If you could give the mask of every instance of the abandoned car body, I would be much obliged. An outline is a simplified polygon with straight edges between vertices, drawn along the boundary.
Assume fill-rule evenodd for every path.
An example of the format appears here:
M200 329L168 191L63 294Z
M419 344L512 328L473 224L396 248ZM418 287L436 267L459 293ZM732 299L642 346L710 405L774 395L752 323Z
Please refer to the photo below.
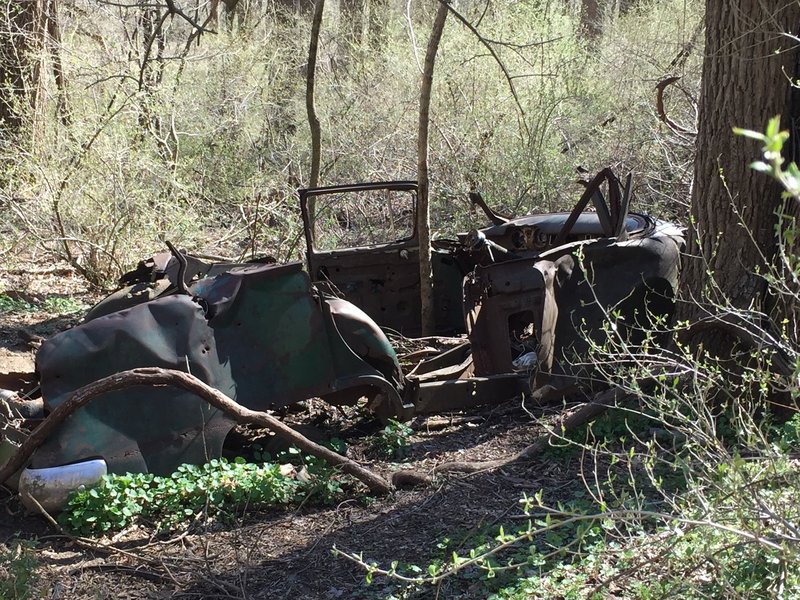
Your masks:
M395 352L380 325L408 335L419 333L419 245L415 227L416 183L405 181L300 190L308 254L308 274L298 264L212 265L173 250L127 276L128 286L91 310L85 323L45 341L37 357L42 393L49 410L66 400L73 391L102 377L134 367L155 366L188 371L249 409L268 410L313 397L344 404L366 396L378 416L406 419L415 414L461 409L490 400L498 401L533 390L544 398L572 384L582 373L573 368L573 356L586 356L591 339L601 342L611 312L621 317L621 334L635 341L654 319L671 315L683 234L680 228L628 211L630 184L624 194L615 180L609 180L609 207L593 181L571 213L534 215L510 221L494 216L492 226L434 245L434 284L438 331L468 334L461 345L421 363L404 376ZM20 492L49 500L54 508L66 497L60 491L109 472L170 473L183 462L200 463L219 455L233 421L192 394L169 389L132 388L103 396L78 411L38 449L20 481ZM341 203L343 198L365 193L372 196L383 219L376 228L353 222L346 211L362 214L371 202ZM326 218L339 232L326 240L315 231ZM528 367L515 367L515 358L534 356ZM597 211L583 212L591 200ZM392 195L405 195L405 205Z
M613 313L619 326L615 334L636 343L657 319L671 317L678 275L679 257L684 240L681 228L630 210L631 178L622 185L608 168L587 183L586 190L571 213L535 214L511 220L497 216L477 194L470 194L494 225L459 235L459 241L434 241L432 251L436 328L439 333L467 333L472 349L473 366L468 373L483 378L514 372L513 359L535 351L537 380L530 383L533 390L544 385L563 387L583 374L575 366L574 357L586 357L591 342L603 344L604 325ZM305 227L309 272L317 285L325 286L364 309L379 325L415 335L420 330L418 240L416 229L408 229L404 238L354 247L319 248L320 204L326 197L333 200L321 208L328 211L335 231L334 239L347 238L347 207L340 207L351 195L396 193L409 195L408 206L415 207L416 182L405 181L299 190ZM397 232L396 218L385 210L377 215L383 226L376 230ZM360 211L371 202L360 198L356 205ZM602 183L607 181L608 201L600 190ZM595 211L584 211L591 201Z

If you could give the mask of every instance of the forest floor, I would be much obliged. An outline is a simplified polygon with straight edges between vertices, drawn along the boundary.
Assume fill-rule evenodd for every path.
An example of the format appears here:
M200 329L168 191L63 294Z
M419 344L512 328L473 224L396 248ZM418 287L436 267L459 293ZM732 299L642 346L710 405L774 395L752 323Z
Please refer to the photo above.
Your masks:
M432 561L449 559L453 551L468 552L485 533L491 540L500 524L520 523L520 497L545 489L544 500L550 504L579 495L584 488L580 459L557 451L543 453L537 460L492 471L436 477L430 486L398 491L386 498L370 498L364 488L349 484L336 505L316 505L311 501L291 508L260 511L241 509L232 523L193 523L186 531L157 536L145 527L133 527L114 537L84 543L54 528L42 516L25 513L16 494L0 488L0 542L9 547L17 540L29 540L35 556L36 581L31 598L71 599L196 598L278 599L421 598L484 598L488 591L485 580L448 580L436 587L404 590L402 585L377 578L367 586L363 568L333 555L332 548L363 553L364 560L388 568L392 560L427 567ZM519 399L470 411L468 419L435 417L415 422L407 455L400 463L376 458L370 444L376 425L335 410L323 425L325 435L345 437L349 456L386 475L401 468L431 473L436 465L451 460L486 460L510 456L530 443L541 430L542 418L555 411L525 407ZM0 373L31 372L38 340L76 323L83 309L99 299L67 266L33 265L17 270L0 270L0 296L19 303L0 308ZM289 415L292 421L301 422L320 410L318 400Z

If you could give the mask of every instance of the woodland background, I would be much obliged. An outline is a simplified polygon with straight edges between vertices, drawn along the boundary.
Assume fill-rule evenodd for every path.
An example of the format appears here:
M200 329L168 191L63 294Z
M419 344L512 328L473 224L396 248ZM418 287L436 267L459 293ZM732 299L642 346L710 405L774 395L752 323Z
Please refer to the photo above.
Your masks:
M40 0L4 4L3 79L14 86L1 103L3 172L0 177L3 259L34 251L74 262L94 284L107 285L136 259L171 239L193 251L238 256L256 252L273 254L281 260L299 257L299 220L295 189L309 183L310 135L305 109L306 72L312 3L241 0L237 4L194 0L179 9L186 19L157 2L114 2L102 0ZM478 188L497 209L513 215L570 208L580 192L577 170L593 173L605 166L635 173L636 209L685 222L691 173L693 137L664 127L657 115L655 85L671 75L682 79L666 93L670 118L694 130L702 54L702 2L684 0L661 2L577 2L546 0L526 2L462 2L452 5L483 39L451 16L438 53L433 94L430 155L434 235L447 235L484 222L469 211L466 193ZM436 7L435 2L328 1L322 23L315 99L323 134L320 184L415 178L417 124L422 60Z
M433 423L396 424L351 438L347 454L384 473L409 467L429 473L446 460L508 458L539 438L548 441L530 460L467 475L434 478L434 485L377 500L324 470L312 497L284 499L290 510L253 508L241 486L249 466L216 463L202 473L186 470L168 482L177 496L211 477L239 501L216 507L203 495L175 532L176 512L157 522L136 519L127 492L154 494L151 482L121 479L53 525L23 515L16 499L8 494L0 524L0 597L149 598L795 598L800 597L800 473L798 466L800 371L798 231L794 220L800 201L800 171L796 166L799 2L792 0L496 0L451 2L436 62L430 125L431 226L438 237L486 224L468 205L467 192L479 189L494 208L511 215L571 208L582 189L575 179L607 167L634 175L634 209L687 226L688 237L676 321L668 326L674 342L657 352L639 352L616 340L592 350L592 367L628 401L612 405L599 420L567 433L558 418L573 405L548 407L508 404ZM111 286L120 274L169 240L195 253L240 259L269 253L281 261L303 258L296 189L311 181L311 135L305 109L313 2L253 0L6 0L0 3L0 318L2 323L82 310L65 304ZM322 131L320 184L415 178L422 63L438 3L407 0L328 0L322 18L314 100ZM352 430L354 415L334 413L310 402L304 415L332 431ZM48 287L35 308L10 294L18 283ZM57 299L47 294L65 281L40 267L67 262L71 288ZM264 493L295 488L279 478Z

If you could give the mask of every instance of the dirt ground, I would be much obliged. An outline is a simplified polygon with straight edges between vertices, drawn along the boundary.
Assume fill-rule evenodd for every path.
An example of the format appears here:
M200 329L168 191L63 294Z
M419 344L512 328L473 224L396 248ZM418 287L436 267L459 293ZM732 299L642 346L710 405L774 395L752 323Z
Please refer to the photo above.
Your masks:
M20 538L34 543L39 575L34 597L50 598L138 599L142 598L331 599L403 597L426 598L482 598L486 588L453 581L434 588L402 592L398 585L379 578L367 587L364 571L349 561L333 556L331 548L363 553L364 559L387 567L393 559L426 567L431 560L448 557L456 545L467 551L478 533L520 517L519 498L545 488L545 500L557 501L581 486L578 462L545 454L540 460L495 471L437 477L431 486L401 491L382 499L368 498L365 488L350 487L337 506L304 506L261 512L244 509L234 525L207 523L167 537L155 537L145 529L132 529L113 539L96 540L88 547L58 531L40 516L25 514L15 494L4 488L0 493L0 543L8 544ZM375 460L368 450L363 425L339 416L338 424L348 436L348 455L385 474L408 467L430 474L436 465L446 461L491 459L509 456L526 446L539 431L535 419L545 413L531 410L515 400L470 411L471 419L429 420L416 423L408 457L401 464ZM20 312L0 312L0 373L33 371L33 359L38 340L76 323L79 314L55 315L39 308L47 297L67 298L87 306L99 298L67 267L34 265L21 271L0 271L0 293L26 302L33 308ZM446 551L441 548L444 538L452 540ZM436 422L436 431L427 427ZM302 412L292 416L302 420Z

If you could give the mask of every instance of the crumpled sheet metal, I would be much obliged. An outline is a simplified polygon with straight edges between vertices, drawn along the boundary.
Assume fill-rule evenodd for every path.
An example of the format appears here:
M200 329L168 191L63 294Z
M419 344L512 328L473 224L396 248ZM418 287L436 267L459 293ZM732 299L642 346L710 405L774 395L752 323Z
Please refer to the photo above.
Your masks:
M203 301L199 304L186 295L168 296L92 320L45 341L37 357L44 399L51 409L67 399L73 391L100 378L135 367L160 367L188 371L251 410L267 410L364 384L394 390L381 373L358 357L340 336L329 312L323 309L324 303L313 296L308 277L296 262L288 265L261 265L234 270L196 284L191 291ZM96 457L105 458L111 472L150 472L167 475L182 463L201 463L220 455L223 442L233 423L198 397L177 389L136 387L102 396L76 412L34 455L33 468L55 466ZM397 359L390 347L389 361Z
M37 367L41 375L42 394L50 410L68 399L72 392L89 383L124 370L146 366L188 371L206 383L230 395L234 390L229 366L218 358L213 331L206 322L202 309L187 296L170 296L102 317L64 332L44 342L37 356ZM172 388L134 387L99 397L74 413L35 453L31 466L35 468L54 466L102 456L115 472L138 472L171 473L175 464L203 461L205 457L218 455L225 436L232 425L223 415L192 394ZM142 447L136 440L148 440Z
M684 242L682 230L658 223L655 230L643 237L620 240L610 238L568 244L544 253L537 257L478 267L465 284L465 304L469 334L472 341L477 374L486 375L510 371L513 358L509 341L517 335L511 324L522 317L533 323L537 341L538 368L531 378L531 389L536 390L546 385L562 388L579 380L591 380L591 343L602 345L608 341L605 326L616 313L622 317L614 334L625 338L633 345L641 343L654 315L669 317L673 313L681 247Z

